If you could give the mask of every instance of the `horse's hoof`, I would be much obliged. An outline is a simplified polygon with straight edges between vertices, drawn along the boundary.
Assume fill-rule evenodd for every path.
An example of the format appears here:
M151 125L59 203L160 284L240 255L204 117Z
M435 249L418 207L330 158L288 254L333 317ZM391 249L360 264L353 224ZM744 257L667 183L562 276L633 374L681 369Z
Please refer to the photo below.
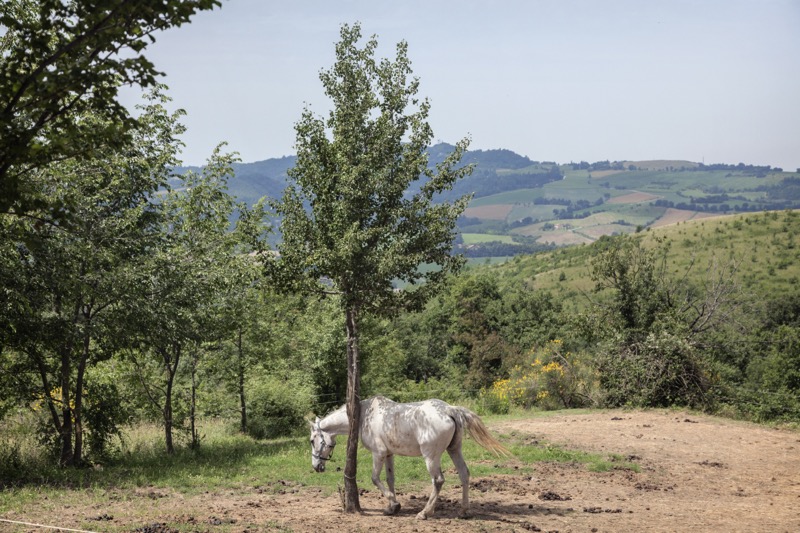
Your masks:
M394 502L389 505L384 511L384 515L390 516L393 515L397 514L401 508L401 506L398 502Z
M461 519L467 519L471 518L471 514L469 512L465 510L461 510L458 515L458 518Z
M419 520L425 520L427 519L427 515L423 512L421 512L416 515L416 519Z

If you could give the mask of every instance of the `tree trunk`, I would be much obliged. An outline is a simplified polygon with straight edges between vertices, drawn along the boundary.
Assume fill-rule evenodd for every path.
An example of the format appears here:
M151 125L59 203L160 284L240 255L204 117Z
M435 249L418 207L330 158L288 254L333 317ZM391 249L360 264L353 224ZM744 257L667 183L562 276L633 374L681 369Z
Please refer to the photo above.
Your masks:
M171 348L165 348L162 353L167 373L167 378L164 407L164 423L166 450L168 454L174 454L173 431L173 419L172 396L174 380L177 370L180 357L181 348L179 344L175 344Z
M197 373L197 368L199 357L198 349L196 348L192 355L191 364L191 387L190 410L190 415L191 445L192 449L199 449L200 441L196 425L196 401L197 383L196 379Z
M76 380L76 387L74 405L74 426L73 430L75 438L74 451L74 456L73 460L74 464L81 464L83 454L82 447L83 443L82 412L82 391L86 365L86 360L82 358L79 364Z
M74 433L75 437L74 454L74 462L78 464L82 463L83 452L82 449L83 442L82 413L83 387L86 368L90 352L91 327L90 326L91 316L86 316L86 324L83 336L83 343L81 357L79 361L77 370L76 383L74 407Z
M174 454L174 448L172 430L172 379L169 377L166 391L164 409L164 422L165 438L166 450L168 454Z
M46 365L44 363L40 354L34 351L28 354L35 360L40 376L43 388L42 393L44 399L54 427L58 435L61 435L62 429L62 424L51 393L52 389L48 378Z
M72 327L67 334L67 338L60 347L60 371L59 380L61 400L61 426L55 425L58 431L61 448L59 458L59 466L73 466L75 459L73 444L73 419L70 388L72 367L71 357L73 352L74 340L72 333L78 321L80 306L76 303L73 307L71 323ZM54 310L57 316L62 315L62 298L57 294L54 304Z
M59 462L60 466L72 466L74 458L73 440L72 439L73 431L70 388L70 383L71 363L70 359L71 347L62 347L61 352L61 373L60 377L61 393L61 406L62 422L59 436L61 443L61 448Z
M347 366L348 372L346 408L349 422L349 428L344 475L345 512L351 513L362 512L360 505L356 476L357 472L357 457L359 438L360 420L361 416L360 409L360 378L358 332L358 312L356 308L350 306L346 311L347 355Z
M240 326L238 333L237 345L238 355L238 389L240 405L240 429L242 433L247 433L247 415L245 391L245 366L242 339L243 336L242 329Z

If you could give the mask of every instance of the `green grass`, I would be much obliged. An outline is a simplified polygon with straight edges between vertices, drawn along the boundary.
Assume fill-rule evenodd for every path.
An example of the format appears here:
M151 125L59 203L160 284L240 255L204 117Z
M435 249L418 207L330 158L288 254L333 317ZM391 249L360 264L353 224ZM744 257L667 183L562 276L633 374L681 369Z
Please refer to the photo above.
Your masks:
M336 470L344 467L345 437L339 437L336 452L325 473L315 473L311 467L310 450L306 436L266 441L258 441L234 431L235 424L222 421L207 421L202 426L205 437L199 450L179 449L171 457L164 452L160 429L152 425L141 425L128 429L121 450L113 461L92 468L74 469L61 469L39 462L26 466L33 469L14 485L0 492L0 514L34 505L43 499L60 500L73 498L97 500L100 504L112 494L124 498L124 494L142 488L174 491L188 495L229 490L250 492L258 488L266 492L283 490L286 485L318 488L329 494L335 492L342 481L342 473ZM474 478L491 474L515 474L531 472L537 462L565 462L583 464L593 472L619 468L639 469L636 465L619 461L616 457L569 450L546 444L531 444L529 435L515 434L497 436L512 451L513 457L499 458L481 448L470 438L465 439L463 451ZM397 481L407 489L428 488L430 479L421 458L397 457L396 462ZM371 454L362 447L359 452L358 485L365 488L371 488ZM453 467L446 453L443 458L443 469ZM483 417L490 424L499 417ZM526 417L538 416L527 412Z

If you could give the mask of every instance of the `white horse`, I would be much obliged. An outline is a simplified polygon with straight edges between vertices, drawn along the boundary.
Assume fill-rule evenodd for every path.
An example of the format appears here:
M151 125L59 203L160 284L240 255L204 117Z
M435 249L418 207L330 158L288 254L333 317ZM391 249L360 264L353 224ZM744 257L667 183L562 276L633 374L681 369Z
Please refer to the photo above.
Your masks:
M423 519L432 516L444 478L441 468L441 456L446 449L458 472L462 487L461 515L466 516L468 511L469 472L461 451L464 429L468 432L480 446L499 455L509 455L508 450L492 436L477 415L464 407L452 406L440 400L430 400L406 404L396 403L386 398L380 396L361 401L360 440L373 455L372 482L390 502L384 514L396 514L401 507L396 498L394 488L394 455L409 456L423 456L432 479L433 490L427 503L416 518ZM335 435L348 434L348 421L345 405L321 419L317 417L311 425L312 466L316 472L323 472L335 446ZM386 479L388 490L381 481L380 476L384 462L386 466Z

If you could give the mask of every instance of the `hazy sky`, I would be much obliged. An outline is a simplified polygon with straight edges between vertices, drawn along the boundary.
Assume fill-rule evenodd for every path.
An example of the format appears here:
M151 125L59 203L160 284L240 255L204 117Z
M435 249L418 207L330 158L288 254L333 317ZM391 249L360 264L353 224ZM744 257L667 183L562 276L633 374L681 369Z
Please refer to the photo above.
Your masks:
M469 134L473 149L507 148L534 159L566 163L573 161L671 159L727 163L769 164L793 171L800 166L800 0L584 0L398 0L223 0L223 8L198 15L191 24L161 34L145 54L163 71L176 107L187 110L184 161L188 164L201 164L219 141L227 141L246 163L294 153L295 125L306 102L320 116L331 109L317 74L332 65L341 23L361 22L363 34L379 36L379 56L393 58L396 42L407 40L414 73L421 81L420 95L431 98L430 122L437 140L453 142Z

